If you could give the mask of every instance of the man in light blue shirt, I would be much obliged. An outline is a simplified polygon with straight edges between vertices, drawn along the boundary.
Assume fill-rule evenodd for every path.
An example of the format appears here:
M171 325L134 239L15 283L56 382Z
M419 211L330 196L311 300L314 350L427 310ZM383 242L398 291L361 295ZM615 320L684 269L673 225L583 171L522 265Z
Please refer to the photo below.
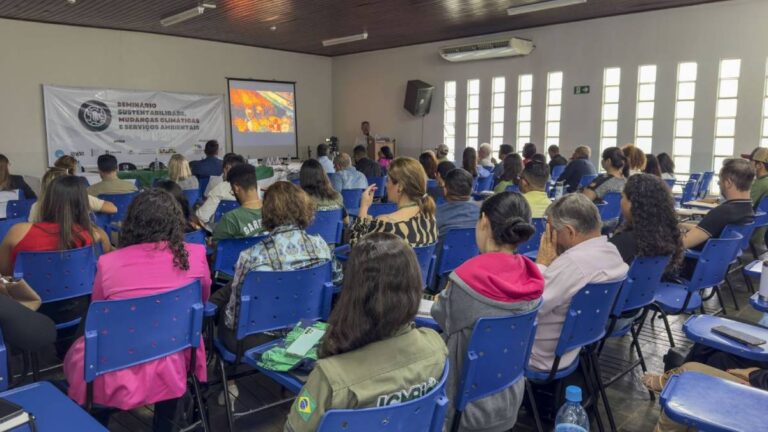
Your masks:
M438 234L441 239L450 229L467 228L474 228L480 216L480 207L477 202L471 198L473 183L473 176L468 172L460 168L456 168L448 172L443 180L446 202L438 207L436 211L436 220L438 228Z
M322 143L317 146L317 156L316 160L322 165L327 175L335 173L334 164L328 156L329 148L327 144Z
M341 153L333 159L336 172L332 180L332 184L335 190L340 192L345 189L364 189L368 187L367 178L352 165L350 156L345 153Z

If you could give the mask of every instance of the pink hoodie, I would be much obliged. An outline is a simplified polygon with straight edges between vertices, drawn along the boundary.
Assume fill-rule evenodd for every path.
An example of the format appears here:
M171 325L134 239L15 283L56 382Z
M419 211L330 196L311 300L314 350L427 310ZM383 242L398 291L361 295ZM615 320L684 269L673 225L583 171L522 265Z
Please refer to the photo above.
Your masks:
M478 294L493 300L503 302L515 302L536 300L542 296L544 284L544 279L537 266L525 256L499 252L493 252L480 255L466 262L455 270L456 275Z

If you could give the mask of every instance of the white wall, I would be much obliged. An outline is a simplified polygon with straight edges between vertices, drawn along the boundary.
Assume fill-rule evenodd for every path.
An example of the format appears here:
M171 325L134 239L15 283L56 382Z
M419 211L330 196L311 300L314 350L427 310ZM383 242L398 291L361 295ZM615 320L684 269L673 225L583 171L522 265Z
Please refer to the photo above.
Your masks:
M6 154L11 160L14 173L40 176L47 165L42 92L42 84L227 94L226 77L297 81L297 109L300 155L305 155L307 146L314 146L332 132L331 91L331 58L196 40L139 33L34 23L0 19L0 153Z
M371 120L373 132L398 138L399 154L414 156L422 149L433 148L442 141L443 81L457 80L457 155L463 149L465 131L466 79L481 78L480 142L490 141L490 117L491 77L503 75L507 78L505 121L505 142L514 143L517 99L517 76L524 73L534 73L533 142L544 142L544 119L546 72L559 70L564 72L561 144L568 154L578 145L590 145L594 150L598 147L602 90L603 67L619 66L623 69L618 140L620 144L634 141L637 68L644 64L658 64L653 153L672 151L676 70L678 61L695 61L699 63L694 131L693 170L711 169L718 63L721 58L742 58L742 70L739 91L736 154L747 152L758 144L765 82L768 30L765 19L768 14L768 0L736 0L711 4L578 22L491 35L486 37L515 36L533 40L537 49L528 57L450 64L439 57L438 49L443 46L466 42L472 39L426 44L339 57L333 59L334 130L346 150L352 146L361 120ZM412 117L402 107L406 83L410 79L419 79L437 86L431 112L424 120L423 142L421 119ZM573 95L574 85L591 85L591 94Z

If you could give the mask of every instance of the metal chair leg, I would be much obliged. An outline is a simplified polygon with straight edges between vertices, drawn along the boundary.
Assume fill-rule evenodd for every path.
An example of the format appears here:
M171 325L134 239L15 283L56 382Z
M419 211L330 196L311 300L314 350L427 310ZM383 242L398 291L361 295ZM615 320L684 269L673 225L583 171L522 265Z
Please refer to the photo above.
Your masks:
M639 361L643 373L647 372L647 368L638 339L639 331L631 327L630 330L632 337L631 345L635 348ZM655 401L655 394L650 390L648 391L651 401Z
M224 361L220 356L218 360L220 368L221 380L223 387L223 391L225 403L226 415L227 413L228 431L233 432L234 430L234 416L232 410L232 404L228 390L228 385Z
M675 347L674 341L670 326L667 317L667 315L661 308L654 304L649 305L654 309L654 318L658 312L660 314L661 318L664 322L669 342L670 342L670 347Z
M529 400L529 404L536 426L537 432L545 432L539 415L538 408L532 386L530 382L526 378L525 383L525 387L527 395Z
M717 297L719 303L722 309L718 312L722 312L723 315L727 315L727 311L724 302L720 288L719 289L719 286L714 288L714 292Z
M617 430L614 418L610 406L605 387L602 380L601 373L599 365L599 360L596 355L594 351L591 351L589 355L590 355L594 376L598 387L598 390L602 398L603 404L607 414L611 431L614 432ZM596 405L597 407L597 400Z
M206 411L206 406L203 400L201 391L200 386L194 371L192 371L192 381L195 394L196 404L197 402L201 422L204 432L209 432L210 430L208 419Z
M725 279L725 281L730 292L736 311L739 311L740 309L737 299L735 295L735 291L726 274ZM723 307L723 309L725 315L725 310Z
M588 366L589 361L589 357L585 355L581 355L580 366L590 398L590 408L597 423L599 432L604 432L605 430L599 411L597 392L593 380L594 378L591 371Z

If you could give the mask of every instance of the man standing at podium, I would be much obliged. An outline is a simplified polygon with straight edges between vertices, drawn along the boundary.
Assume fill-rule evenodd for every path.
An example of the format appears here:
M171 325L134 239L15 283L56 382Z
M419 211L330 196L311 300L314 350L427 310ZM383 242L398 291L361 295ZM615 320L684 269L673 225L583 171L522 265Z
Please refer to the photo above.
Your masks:
M359 145L367 146L370 140L375 140L375 135L370 133L370 123L367 121L363 121L361 124L362 135L357 137L355 143L356 146Z

